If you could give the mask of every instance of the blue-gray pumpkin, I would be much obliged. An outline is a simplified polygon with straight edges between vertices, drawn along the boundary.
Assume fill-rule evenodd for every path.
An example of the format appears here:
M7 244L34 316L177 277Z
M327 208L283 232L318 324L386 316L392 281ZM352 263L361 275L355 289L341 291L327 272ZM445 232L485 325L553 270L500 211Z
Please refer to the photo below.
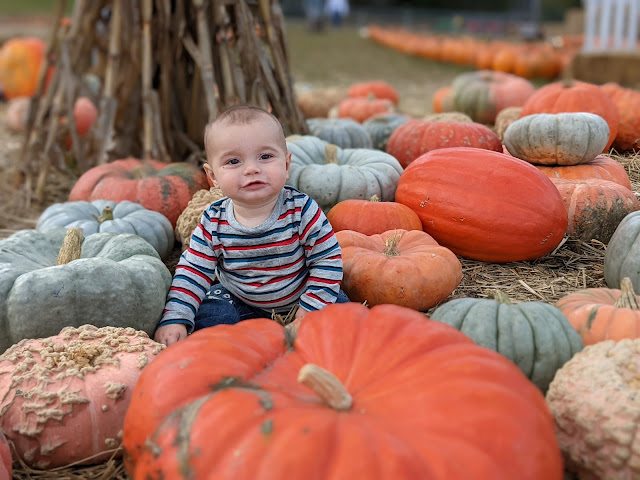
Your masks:
M372 148L372 140L368 132L363 125L352 119L342 118L311 118L306 120L307 126L311 135L343 148Z
M520 369L542 392L546 391L555 374L572 356L583 348L582 339L559 309L545 302L530 302L512 303L505 293L497 291L494 299L462 298L452 300L438 307L429 317L433 320L443 322L457 329L468 336L477 344L500 353L515 363Z

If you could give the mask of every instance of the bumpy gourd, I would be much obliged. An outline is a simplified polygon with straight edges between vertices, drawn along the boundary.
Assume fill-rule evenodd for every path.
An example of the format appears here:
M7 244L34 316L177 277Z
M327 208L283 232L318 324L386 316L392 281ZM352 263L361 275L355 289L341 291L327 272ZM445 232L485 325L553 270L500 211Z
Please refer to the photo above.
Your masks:
M53 227L63 227L68 228L77 226L82 228L85 237L98 232L127 233L136 234L148 241L156 250L161 258L166 258L174 247L174 235L171 223L162 213L146 209L142 205L128 201L117 202L105 200L95 200L91 202L83 201L57 203L50 206L41 214L36 225L36 229L41 230Z
M403 170L397 159L386 153L372 149L342 149L313 136L289 136L287 140L287 147L292 156L287 184L307 194L314 199L325 212L341 201L348 199L367 199L375 195L382 201L393 201L398 180Z
M138 235L130 234L97 233L89 236L80 243L81 229L76 227L68 230L76 233L76 241L70 241L63 227L55 227L47 230L22 230L0 242L0 345L0 352L22 339L47 337L58 333L66 326L78 326L89 323L98 326L134 327L151 335L163 311L167 293L171 283L171 274L153 247ZM66 260L62 259L64 253L72 252ZM66 237L65 248L61 248Z
M0 356L0 428L14 444L18 456L29 465L44 468L66 465L73 462L98 463L109 457L121 442L123 421L130 400L133 387L142 370L165 346L150 339L146 333L131 328L99 327L84 325L78 328L66 327L57 335L42 339L27 339L13 346Z

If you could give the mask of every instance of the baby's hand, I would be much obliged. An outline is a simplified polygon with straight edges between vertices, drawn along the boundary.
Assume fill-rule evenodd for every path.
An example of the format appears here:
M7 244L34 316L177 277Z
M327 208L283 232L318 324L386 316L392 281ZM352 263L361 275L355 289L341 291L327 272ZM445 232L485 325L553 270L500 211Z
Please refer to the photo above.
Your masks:
M162 343L168 346L181 340L185 339L187 336L187 330L186 325L182 324L168 324L157 329L154 336L154 340L159 343Z

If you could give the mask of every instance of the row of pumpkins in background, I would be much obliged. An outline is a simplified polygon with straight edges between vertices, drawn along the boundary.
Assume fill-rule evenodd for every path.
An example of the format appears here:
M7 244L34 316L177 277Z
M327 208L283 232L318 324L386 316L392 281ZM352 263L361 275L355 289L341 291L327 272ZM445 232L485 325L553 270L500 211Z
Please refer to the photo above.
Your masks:
M469 35L457 35L418 33L405 29L371 25L366 28L366 36L375 42L403 53L425 59L474 67L480 70L491 70L515 74L523 78L552 80L559 76L582 46L584 37L565 35L553 38L554 42L521 42L502 40L487 40Z
M341 119L308 119L313 135L288 136L287 145L292 154L289 184L311 195L325 209L344 251L344 290L354 302L367 301L372 310L353 304L332 306L299 322L294 352L324 343L333 349L304 356L334 373L353 393L364 388L346 373L355 367L355 352L369 352L362 381L377 381L371 371L399 384L390 401L403 411L414 410L418 383L441 397L441 409L453 403L424 376L425 370L441 376L448 392L452 375L460 384L453 397L467 399L445 417L450 424L465 415L487 420L492 428L464 429L476 433L473 442L484 447L500 436L493 471L478 458L473 464L479 478L563 478L557 442L572 466L608 478L609 469L633 468L634 452L622 466L592 453L595 434L603 442L621 429L616 422L596 427L607 406L589 402L594 385L611 397L624 396L628 386L614 383L614 372L629 363L625 353L637 348L638 299L640 232L639 206L622 165L600 154L616 141L623 126L600 105L615 105L606 94L584 97L584 83L550 85L533 92L515 108L541 104L537 95L580 95L581 105L591 110L570 109L571 101L556 102L565 110L532 112L507 126L501 139L493 130L470 117L466 122L450 121L451 115L429 120L412 119L366 107L393 87L377 83L354 86L365 106L342 108ZM254 405L262 397L258 439L287 428L276 407L295 405L268 386L279 383L308 403L308 391L283 373L303 366L282 340L285 332L276 323L259 320L210 329L160 353L161 348L139 332L151 333L162 311L172 275L162 261L171 251L176 238L185 244L205 205L217 196L201 169L188 164L123 159L93 168L78 178L67 203L53 205L43 212L36 229L21 231L0 242L0 262L11 266L0 272L3 294L0 328L8 334L0 351L23 339L0 356L0 427L27 463L45 468L72 462L119 443L126 410L124 441L129 469L143 479L150 469L173 470L187 444L173 445L181 417L204 412L200 397L220 382L220 391L234 391L229 404L214 395L203 425L189 431L206 433L207 446L192 438L194 448L213 448L205 426L232 405ZM557 249L566 233L586 239L595 237L608 244L604 268L608 288L571 292L554 306L543 302L512 303L498 293L495 300L464 298L442 303L462 281L460 256L488 262L535 260ZM412 414L406 442L419 444L420 458L406 471L428 473L430 462L437 462ZM505 438L527 439L535 466L503 448ZM590 208L569 212L568 189L587 189ZM441 366L425 346L437 337L442 344L455 344ZM30 378L50 374L50 393L31 391ZM475 88L495 88L495 74L480 71ZM284 365L260 381L254 378L275 357ZM478 344L503 355L475 348L441 323L457 328ZM593 168L587 178L556 180L584 167ZM235 390L233 380L258 382L256 391ZM334 409L350 410L343 391L338 401L322 399ZM37 420L23 428L25 410L36 404ZM360 407L400 415L384 402ZM132 367L114 367L114 358L135 357ZM231 429L244 429L242 417L224 419ZM488 391L491 406L468 399ZM405 362L384 355L399 349L407 356ZM495 436L496 415L502 418L501 435ZM185 371L175 357L194 361ZM452 358L460 359L460 369L448 370ZM164 450L160 457L147 448L151 443ZM256 346L255 338L271 338L269 345ZM277 478L281 460L267 469ZM420 313L436 306L427 323ZM184 388L184 373L190 374L192 389ZM481 112L507 108L482 104ZM82 416L69 413L89 402ZM548 407L556 417L556 440ZM444 478L458 478L446 465ZM373 142L365 147L349 143L357 140ZM193 401L198 403L182 412L179 407ZM369 136L349 133L363 127ZM61 333L55 339L31 340ZM192 469L204 468L193 458ZM581 355L582 346L596 344ZM401 389L404 378L412 389ZM243 478L261 478L250 472Z

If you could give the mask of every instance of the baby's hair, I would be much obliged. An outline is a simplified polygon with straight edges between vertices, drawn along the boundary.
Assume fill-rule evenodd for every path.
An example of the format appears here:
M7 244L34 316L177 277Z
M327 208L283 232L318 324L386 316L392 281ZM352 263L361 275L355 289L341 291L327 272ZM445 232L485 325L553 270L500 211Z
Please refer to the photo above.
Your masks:
M205 126L204 137L205 150L208 159L212 148L210 134L216 125L224 124L233 125L246 125L250 124L262 116L265 115L271 118L278 126L282 131L282 141L286 151L286 144L285 135L280 122L275 116L263 108L254 105L244 104L229 107L222 111L211 121Z

